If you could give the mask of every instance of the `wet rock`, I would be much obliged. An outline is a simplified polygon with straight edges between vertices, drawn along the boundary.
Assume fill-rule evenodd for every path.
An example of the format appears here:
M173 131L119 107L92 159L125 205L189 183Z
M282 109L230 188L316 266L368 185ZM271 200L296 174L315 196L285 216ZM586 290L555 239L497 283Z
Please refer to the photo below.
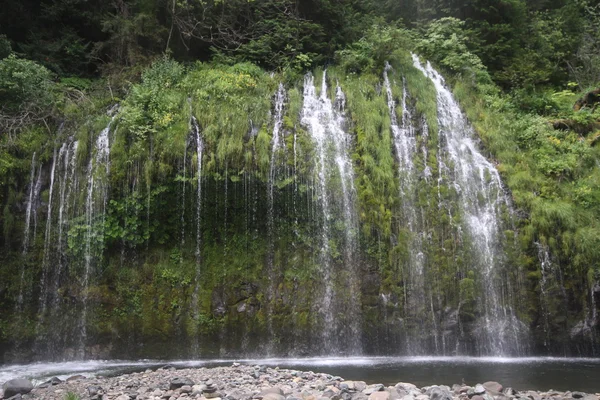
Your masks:
M3 384L4 398L7 399L14 396L18 394L26 394L30 392L33 388L32 382L26 379L13 379L8 381Z

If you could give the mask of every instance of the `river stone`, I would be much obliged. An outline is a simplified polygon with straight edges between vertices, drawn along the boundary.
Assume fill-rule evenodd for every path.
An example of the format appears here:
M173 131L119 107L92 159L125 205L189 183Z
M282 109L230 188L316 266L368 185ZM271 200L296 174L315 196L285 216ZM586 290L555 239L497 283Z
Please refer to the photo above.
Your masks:
M365 389L362 392L366 395L370 395L373 393L384 390L384 386L381 384L373 384L375 385L370 385Z
M474 389L473 392L475 395L481 395L485 393L486 391L485 387L483 385L479 384L477 384Z
M91 397L98 395L103 390L102 387L98 386L88 386L87 389L88 395Z
M497 393L502 392L503 388L503 387L500 383L493 381L490 381L483 383L483 387L487 390L492 392L496 392Z
M269 393L267 393L262 396L262 400L285 400L285 396L282 394L271 392Z
M435 386L431 386L426 392L426 393L430 398L432 400L453 400L450 391L444 387Z
M170 387L169 385L170 390L174 390L182 387L187 385L188 386L193 386L194 384L195 383L188 378L186 377L174 377L170 382Z
M284 395L284 394L283 390L279 387L270 387L268 388L262 389L260 393L254 397L257 398L263 398L268 394L275 394Z
M363 381L354 381L355 390L359 392L361 392L367 388L367 386L365 382Z
M409 393L412 391L410 390L418 390L417 386L413 384L400 382L395 385L395 388L398 389L403 390Z
M390 400L390 394L386 391L378 391L369 395L368 400Z
M33 388L32 382L26 379L13 379L8 381L3 384L4 398L9 398L18 394L26 394L30 392Z
M587 395L585 393L577 391L573 391L575 392L572 392L572 396L574 399L578 399L583 398Z
M192 386L189 385L185 385L181 387L180 390L181 393L188 393L188 394L192 392Z
M473 400L484 400L483 396L479 395L475 395L470 399Z
M22 396L21 394L17 394L11 397L6 399L7 400L22 400Z

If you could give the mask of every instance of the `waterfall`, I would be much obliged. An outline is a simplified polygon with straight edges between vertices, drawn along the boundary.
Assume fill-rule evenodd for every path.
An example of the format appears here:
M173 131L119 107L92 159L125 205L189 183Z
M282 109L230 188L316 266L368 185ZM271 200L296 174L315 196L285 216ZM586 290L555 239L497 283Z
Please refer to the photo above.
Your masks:
M79 318L79 330L80 334L78 348L81 357L85 356L85 347L87 339L87 323L89 288L90 281L94 275L96 266L102 255L104 244L104 222L108 197L108 181L110 170L110 142L109 137L111 126L117 115L115 106L109 111L115 113L108 124L100 133L96 139L92 153L86 171L87 191L85 205L85 219L86 229L84 237L85 242L84 249L84 267L82 281L82 308Z
M275 277L274 265L275 249L275 188L278 170L278 151L283 148L284 144L281 136L283 123L284 109L286 98L286 94L284 86L280 83L275 97L273 123L273 128L271 144L271 155L269 173L267 184L268 214L267 213L268 245L267 274L270 277L266 295L267 307L267 327L268 333L267 356L273 351L272 346L274 341L273 322L273 305L277 280Z
M478 300L481 317L478 339L481 353L495 355L522 354L526 329L516 316L511 303L510 294L507 295L503 275L502 228L500 214L502 207L510 207L498 171L478 150L473 129L469 125L452 94L446 86L443 77L428 63L424 68L417 56L413 54L414 66L430 79L435 87L437 94L439 141L444 146L437 158L446 157L452 162L445 172L457 191L464 222L472 241L474 262L473 266L477 271L481 285L481 295Z
M38 341L40 337L39 331L44 321L48 303L49 266L51 249L50 248L52 229L52 210L54 187L56 166L59 164L65 152L66 145L63 143L57 157L57 152L55 147L53 154L53 158L50 175L50 183L47 210L47 215L42 264L42 273L40 283L39 310L38 312L39 316L36 328L37 336Z
M36 186L34 181L35 177L36 163L36 153L34 152L32 157L29 184L29 191L27 199L23 240L23 246L22 253L24 257L27 255L29 249L30 241L31 219L35 195L35 190ZM24 293L25 273L26 269L24 261L21 265L19 287L19 293L17 298L16 307L18 313L22 311L24 300Z
M321 211L321 221L320 232L321 250L319 260L323 288L318 312L323 316L322 336L324 352L331 354L341 351L341 344L352 352L360 352L360 334L359 287L357 266L354 257L357 222L355 202L354 171L349 154L350 139L344 128L345 96L340 87L336 86L334 103L328 97L326 71L323 71L320 96L317 96L312 74L305 75L303 108L301 114L301 123L306 126L315 146L316 157L314 166L316 185L316 195ZM335 238L335 230L339 221L343 221L341 237L341 260L335 260L331 243ZM336 293L336 282L347 289L343 292L347 305L339 304L342 300L342 293ZM341 262L343 266L341 270L334 268L335 261ZM336 184L341 192L332 189Z
M420 320L419 327L421 328L427 324L425 304L425 256L423 252L422 241L423 232L417 206L417 195L415 183L417 176L414 159L417 150L417 146L413 121L413 116L407 102L408 95L406 85L403 78L401 106L403 111L400 125L396 113L396 104L388 74L393 68L386 62L383 75L385 89L390 117L390 124L395 153L398 160L398 169L400 196L403 218L402 223L410 233L408 265L404 275L405 287L405 314L411 319ZM423 353L422 347L419 343L422 337L413 333L406 332L407 346L408 351L413 354L419 354ZM433 319L433 302L431 298L431 310ZM437 334L438 330L434 329L433 335ZM435 327L435 319L431 325Z
M191 121L192 132L196 145L196 151L197 159L196 166L197 170L196 215L196 249L195 253L196 259L195 284L192 300L192 307L193 319L195 326L195 336L193 340L193 349L194 355L198 355L199 350L198 335L198 326L200 317L199 300L200 283L202 270L202 220L201 216L202 208L202 161L204 146L203 140L200 131L200 127L196 118L192 116Z

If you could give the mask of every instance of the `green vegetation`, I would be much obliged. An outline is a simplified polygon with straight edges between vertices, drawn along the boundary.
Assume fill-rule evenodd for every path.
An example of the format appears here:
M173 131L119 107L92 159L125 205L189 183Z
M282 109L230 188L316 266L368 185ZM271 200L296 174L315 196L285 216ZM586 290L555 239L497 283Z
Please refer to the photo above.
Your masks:
M364 281L361 291L365 327L382 334L381 312L396 320L406 317L402 300L407 296L409 251L415 235L407 226L398 181L404 176L394 156L386 94L381 88L384 63L391 63L390 78L399 116L405 83L419 151L414 167L438 177L438 128L436 96L431 82L412 66L411 51L431 61L443 73L482 141L483 152L497 165L515 208L514 218L505 210L506 277L520 301L519 317L531 327L538 351L559 351L571 339L578 351L588 352L589 341L571 329L594 314L591 307L600 305L595 289L600 277L600 178L599 166L600 108L596 90L600 85L600 7L592 0L503 0L499 1L373 0L247 1L66 0L26 1L9 3L0 17L0 238L0 308L9 311L0 321L0 345L31 340L45 329L47 315L40 315L41 281L49 266L62 269L48 289L53 307L64 307L64 325L76 327L84 298L90 302L88 332L98 343L161 342L197 336L252 348L252 340L274 325L276 347L283 350L287 339L306 344L318 326L314 303L319 285L320 224L313 185L314 147L301 121L303 73L314 70L318 82L326 65L330 87L337 81L346 94L347 130L351 136L360 229L357 252ZM439 315L455 310L464 325L477 319L478 277L472 266L469 238L462 236L456 188L444 181L434 184L423 178L416 181L412 206L418 209L428 236L423 245L428 291L440 294L427 300ZM271 163L273 96L282 81L287 91L283 129L284 148L277 151L273 244L267 239L267 184ZM78 143L72 170L57 165L49 242L61 247L48 257L45 231L53 156L63 144ZM94 171L96 182L106 182L106 204L97 186L90 195L89 170L97 158L96 139L114 116L110 129L110 167ZM38 203L33 205L29 249L23 249L32 160L35 152L34 177L42 177ZM334 225L330 246L334 267L342 269L343 224ZM198 121L204 148L200 174L191 117ZM81 282L90 248L96 262L87 287ZM545 328L539 302L544 288L550 320ZM542 272L540 253L548 248L553 268ZM409 318L407 325L415 331L433 322ZM272 283L265 280L267 259L273 259ZM270 283L277 294L266 307L266 292ZM63 239L58 234L58 212L64 213ZM86 221L86 207L102 210ZM398 306L380 306L381 294ZM69 206L58 211L59 197ZM553 339L543 350L544 334Z

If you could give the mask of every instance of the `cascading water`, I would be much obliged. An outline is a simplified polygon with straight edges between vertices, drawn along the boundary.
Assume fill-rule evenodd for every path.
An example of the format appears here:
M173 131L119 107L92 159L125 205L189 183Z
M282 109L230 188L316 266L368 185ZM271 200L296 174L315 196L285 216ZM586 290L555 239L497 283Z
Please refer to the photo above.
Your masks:
M478 300L481 319L478 340L480 353L493 355L524 354L526 328L517 318L513 309L512 300L503 283L502 223L500 216L503 207L510 207L497 169L480 153L475 142L473 129L469 125L452 94L445 85L444 80L438 72L433 69L430 63L423 67L417 56L413 54L414 66L430 79L435 87L437 94L439 141L444 147L438 157L447 157L451 163L446 178L454 182L455 189L458 193L464 221L471 239L473 248L474 266L481 282L481 295Z
M402 224L408 229L411 237L409 244L409 258L407 267L404 273L405 279L405 315L414 320L420 320L419 327L422 328L425 323L426 312L425 283L425 257L422 246L422 238L424 234L419 216L420 212L416 204L416 190L415 183L418 173L415 169L414 157L417 152L417 146L412 114L407 102L407 91L404 79L402 87L402 113L401 124L399 124L396 112L396 104L388 74L392 69L390 65L386 63L383 75L390 117L390 124L395 152L398 162L398 169L400 196L403 218ZM408 352L412 354L422 353L422 348L418 343L420 339L419 335L407 332L406 336Z
M54 148L52 165L50 175L50 183L47 210L47 215L44 244L42 266L42 273L40 283L39 312L38 311L39 316L36 328L37 336L37 340L42 339L39 331L45 320L48 302L49 268L51 248L50 247L52 231L52 210L54 187L56 167L60 162L61 159L64 155L66 146L64 143L61 147L57 156L56 148Z
M31 162L31 168L29 184L29 191L27 201L25 219L25 226L23 236L23 246L22 253L24 257L28 253L30 242L31 218L34 207L36 189L36 185L34 181L35 177L36 163L36 154L34 151ZM16 311L18 312L22 311L24 299L24 289L26 267L24 263L22 263L20 274L19 291L16 304Z
M201 217L202 207L202 160L204 148L204 143L201 135L199 123L195 117L191 117L191 124L192 132L196 145L196 165L197 181L196 204L196 249L195 254L196 260L195 283L192 300L193 314L193 318L196 328L200 319L199 298L200 284L202 269L202 221ZM197 337L198 333L196 329L193 341L193 351L197 356L199 349L199 345Z
M355 352L360 352L360 319L357 275L354 251L357 228L355 203L354 173L349 154L350 139L344 129L344 119L345 97L340 87L336 86L335 103L328 99L326 70L322 75L321 94L317 96L313 76L309 73L304 80L304 98L301 121L307 128L315 146L316 154L314 168L316 183L316 194L321 210L320 236L322 249L320 256L320 270L323 286L319 311L323 318L323 352L333 354L340 351L343 343L345 348ZM336 271L332 254L331 242L335 235L335 221L343 221L342 246L342 259L343 271ZM342 314L342 296L336 293L336 282L345 286L346 308ZM344 327L342 320L344 314L349 319Z
M279 168L278 167L279 158L278 153L284 146L281 129L283 125L284 108L286 99L286 94L284 86L280 82L275 98L274 106L273 127L271 145L271 153L269 173L267 184L267 200L268 198L267 222L268 238L267 273L270 277L266 295L267 307L267 329L269 338L267 342L267 354L269 355L273 352L272 345L274 341L273 322L273 312L272 308L275 295L276 283L274 266L275 248L275 187Z
M86 173L87 191L85 206L85 218L86 230L84 236L84 267L82 281L82 308L79 319L79 340L78 349L80 357L84 357L87 338L87 323L89 288L90 281L94 275L96 267L101 258L104 245L104 222L108 197L108 178L110 171L110 140L109 136L112 124L118 114L116 108L112 108L110 112L114 114L107 126L102 130L96 139L93 151L89 161Z

